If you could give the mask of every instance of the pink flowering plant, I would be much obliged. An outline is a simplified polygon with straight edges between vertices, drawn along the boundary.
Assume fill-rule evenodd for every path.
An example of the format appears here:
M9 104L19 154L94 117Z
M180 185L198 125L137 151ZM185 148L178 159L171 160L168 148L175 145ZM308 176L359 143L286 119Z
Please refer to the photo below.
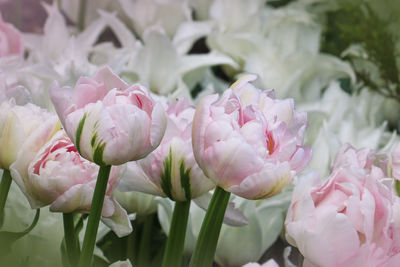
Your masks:
M304 257L304 266L396 266L400 260L399 226L395 221L394 206L399 200L393 189L392 181L385 181L386 169L379 166L378 156L371 150L367 149L357 150L350 146L344 146L337 156L330 175L325 182L321 181L317 175L311 174L301 180L294 191L291 205L286 218L286 237L289 243L298 248Z
M90 209L99 166L81 157L76 148L64 131L60 130L45 144L42 147L32 159L28 157L21 157L12 165L11 170L14 180L19 186L26 196L32 208L39 208L45 206L50 205L50 211L67 213L78 212L88 213ZM118 183L119 178L124 168L119 166L111 167L111 170L102 211L102 220L120 236L126 235L130 233L131 227L125 210L123 210L112 194Z
M81 77L74 88L66 87L59 88L55 83L50 90L50 96L66 132L74 143L79 154L100 166L92 200L91 209L82 249L82 254L79 260L79 266L83 267L91 264L95 240L107 188L111 165L119 165L133 160L137 160L146 156L159 145L164 134L166 126L166 117L162 106L154 101L145 87L138 84L129 86L107 67L98 71L93 78Z
M293 100L276 100L272 91L262 91L249 83L254 80L255 76L244 76L235 83L219 97L218 95L210 95L203 98L197 108L193 123L192 137L193 149L196 160L208 178L214 181L217 186L201 229L194 253L191 260L192 266L207 266L212 263L222 221L229 198L230 192L248 199L261 199L273 196L281 191L283 187L289 183L294 176L306 166L311 156L311 148L303 146L303 136L306 126L306 114L297 112L294 108Z
M68 87L59 88L56 83L50 90L50 95L58 115L67 133L76 146L79 152L83 157L100 165L118 165L144 157L157 147L161 141L166 127L166 116L160 103L156 103L151 97L147 89L138 84L129 86L108 68L103 68L96 73L93 78L83 77L78 80L74 88Z
M293 267L400 266L400 93L400 38L398 34L400 10L394 1L329 1L155 0L0 0L0 254L0 266L86 267L103 266L224 267L277 266ZM36 214L33 221L28 214Z
M193 154L191 138L193 117L196 109L190 104L187 99L182 99L166 104L166 113L168 118L167 129L159 147L143 159L127 163L127 167L119 187L121 191L138 191L169 198L176 201L169 236L166 245L163 262L163 266L177 266L181 265L181 257L184 245L186 229L191 201L191 200L201 196L216 186L215 184L206 177L196 162Z

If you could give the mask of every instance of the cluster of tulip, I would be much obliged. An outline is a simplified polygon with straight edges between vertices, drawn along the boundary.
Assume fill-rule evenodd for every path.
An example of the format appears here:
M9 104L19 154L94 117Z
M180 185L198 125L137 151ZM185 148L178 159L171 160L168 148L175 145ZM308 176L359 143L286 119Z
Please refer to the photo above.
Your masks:
M206 210L191 250L190 267L212 266L214 260L223 223L237 227L239 234L241 226L253 223L244 214L230 207L231 195L256 202L278 195L288 184L295 183L285 222L285 238L290 245L297 248L304 258L304 266L397 266L400 260L400 145L390 144L386 151L379 153L372 149L357 149L347 144L340 149L326 178L307 168L312 158L312 148L304 143L307 126L315 127L307 120L307 113L295 108L293 98L276 98L274 90L262 90L256 87L257 75L240 75L235 83L217 93L202 92L196 105L189 97L164 97L150 82L146 84L126 82L120 71L115 71L111 63L96 67L93 75L80 75L72 84L61 79L53 79L45 98L49 97L52 104L39 107L29 91L21 85L21 79L0 81L0 167L3 171L0 187L0 235L9 233L1 229L8 215L5 211L11 184L15 183L26 197L32 209L37 209L37 216L29 229L21 233L12 233L19 237L27 234L37 223L40 208L49 206L50 212L63 213L65 266L92 266L100 220L119 237L129 235L134 229L123 199L124 193L134 191L169 199L175 203L168 227L164 227L165 221L159 220L168 235L162 261L164 267L181 267L191 222L190 209L192 201ZM21 32L0 18L0 70L8 64L23 69L25 48ZM110 14L102 13L103 18L121 34L123 27ZM54 21L59 21L61 15L54 6L46 6ZM161 38L156 31L146 34L148 43ZM235 65L223 56L214 62ZM85 222L83 242L79 240L79 230ZM273 258L261 266L278 266ZM92 26L103 28L105 23L101 20ZM286 254L285 266L293 266ZM27 74L25 69L9 73ZM258 263L248 263L245 267L260 266ZM279 226L275 238L281 232ZM112 266L124 266L115 262Z
M120 236L129 234L132 229L126 212L115 199L113 192L118 184L121 191L138 191L169 198L177 202L172 223L171 234L168 240L165 257L165 266L176 266L183 248L184 236L174 236L186 229L178 220L187 220L190 201L202 195L217 186L204 223L204 233L200 234L198 249L192 260L197 262L212 261L219 230L231 192L248 199L263 199L277 194L300 171L306 167L311 155L311 148L302 146L304 131L306 127L306 113L295 112L293 100L276 100L272 91L262 91L248 83L256 78L247 75L238 81L220 97L216 95L205 96L196 109L186 99L180 99L171 103L153 100L148 90L140 84L129 86L108 68L102 68L93 78L85 77L80 78L74 88L60 87L55 83L49 91L58 116L29 103L22 106L16 105L14 99L1 103L1 142L2 152L1 163L5 177L8 172L24 193L34 209L49 205L51 211L68 214L74 212L90 212L82 253L82 266L88 266L93 252L95 236L100 218ZM204 252L210 253L209 259L204 259ZM210 231L214 231L215 238L210 237Z

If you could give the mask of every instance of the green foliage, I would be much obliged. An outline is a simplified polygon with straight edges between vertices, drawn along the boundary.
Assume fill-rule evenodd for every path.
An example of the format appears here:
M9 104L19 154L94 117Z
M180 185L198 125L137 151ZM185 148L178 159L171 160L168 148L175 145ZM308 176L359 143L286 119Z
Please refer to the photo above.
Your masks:
M40 215L40 209L36 209L36 214L30 226L25 230L21 232L17 232L1 231L0 234L0 241L1 239L0 246L0 259L4 255L11 252L12 244L19 239L23 237L32 231L36 225L39 219Z
M321 47L322 52L326 52L339 56L343 56L350 61L357 75L359 81L361 82L359 88L367 87L385 96L396 99L400 102L399 57L399 49L400 37L398 31L400 24L399 16L400 14L400 1L396 0L370 1L360 0L336 0L337 6L335 10L330 10L327 14L326 28L323 41ZM342 53L352 45L359 45L356 53L352 52Z

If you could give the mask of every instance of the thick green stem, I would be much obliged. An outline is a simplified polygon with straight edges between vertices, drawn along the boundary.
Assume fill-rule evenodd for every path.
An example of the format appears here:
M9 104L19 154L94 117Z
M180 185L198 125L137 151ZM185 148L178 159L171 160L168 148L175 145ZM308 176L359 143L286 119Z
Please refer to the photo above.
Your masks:
M184 246L187 225L189 212L191 200L183 202L176 202L175 205L169 233L164 254L163 263L163 267L180 267L182 264L182 254Z
M150 214L145 217L144 220L142 231L140 239L140 243L139 250L137 258L137 266L140 267L145 267L150 265L149 263L150 259L151 239L152 230L154 218L154 214Z
M95 188L91 207L87 225L82 248L82 251L79 263L79 267L90 267L92 259L96 238L98 228L102 210L105 194L108 182L109 175L111 166L105 165L100 167Z
M203 221L202 225L196 245L194 252L191 259L190 266L193 267L208 267L212 266L214 256L216 248L225 213L229 199L230 193L225 191L221 188L217 187L214 193L210 203L205 217Z
M73 213L63 213L64 234L67 253L70 265L74 267L77 266L79 259L79 253L80 253L78 245L78 241L76 237L74 223L74 217Z
M2 227L4 220L4 209L7 198L11 184L12 180L9 170L4 170L0 186L0 228Z
M85 27L85 18L86 12L87 0L80 0L79 12L78 17L78 29L81 31L83 31Z

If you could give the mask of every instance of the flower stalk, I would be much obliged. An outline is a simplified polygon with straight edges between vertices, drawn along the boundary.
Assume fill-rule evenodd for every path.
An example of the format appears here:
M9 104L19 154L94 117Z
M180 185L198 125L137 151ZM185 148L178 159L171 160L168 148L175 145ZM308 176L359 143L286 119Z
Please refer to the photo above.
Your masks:
M196 245L194 252L191 259L190 266L193 267L208 267L212 266L214 256L216 249L219 236L228 202L229 202L230 192L227 192L220 187L216 187L204 219L202 225Z
M3 173L2 179L0 185L0 228L2 227L4 220L4 209L7 198L11 184L12 180L9 170L4 170Z
M143 226L140 239L140 245L138 249L137 264L138 267L145 267L150 265L150 259L151 241L152 231L154 220L155 215L154 214L150 214L145 217L143 221Z
M109 165L101 165L99 171L97 180L93 196L92 203L89 216L86 230L83 243L81 256L79 262L79 267L86 267L91 266L91 263L94 249L99 222L101 215L105 194L107 187L111 166Z
M79 30L82 31L84 30L85 26L85 16L86 12L87 0L81 0L80 2L78 18L78 25L77 25Z
M80 254L79 248L78 241L76 237L74 223L74 214L72 213L63 213L63 219L64 231L65 241L68 258L71 267L72 266L77 266L77 265L79 261L79 252Z
M167 267L182 266L182 254L184 246L187 225L191 201L189 200L187 201L176 201L175 204L172 220L164 254L163 263L162 267Z

